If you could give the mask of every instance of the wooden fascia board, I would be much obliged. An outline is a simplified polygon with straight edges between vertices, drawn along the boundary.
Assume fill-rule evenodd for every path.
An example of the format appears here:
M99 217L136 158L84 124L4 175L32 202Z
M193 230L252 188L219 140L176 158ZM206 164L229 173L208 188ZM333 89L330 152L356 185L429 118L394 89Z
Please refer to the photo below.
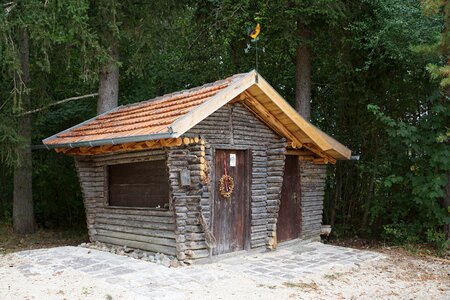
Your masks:
M176 120L169 128L169 132L175 132L177 137L179 137L210 115L246 90L256 82L255 79L256 73L255 71L251 71L242 78L231 84L208 100L197 107L182 117Z
M294 108L288 103L285 100L266 80L259 76L259 81L257 85L273 102L286 116L305 132L306 136L307 135L324 151L330 150L332 148L321 136L317 134L315 128L313 128L309 122L308 122L296 112Z
M328 151L333 149L337 152L343 157L349 159L351 154L351 151L343 145L339 147L331 145L327 140L321 136L324 134L298 114L291 105L285 101L283 97L263 78L259 75L259 79L256 84L272 101L286 116L300 128L301 128L304 133L313 140L316 145L323 151Z

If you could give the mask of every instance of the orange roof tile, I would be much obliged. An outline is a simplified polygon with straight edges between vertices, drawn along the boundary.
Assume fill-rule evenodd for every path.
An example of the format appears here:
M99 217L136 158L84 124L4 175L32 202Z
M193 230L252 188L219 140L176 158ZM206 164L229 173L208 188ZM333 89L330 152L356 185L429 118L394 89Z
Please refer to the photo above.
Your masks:
M238 74L223 80L218 81L194 88L166 95L138 103L119 107L44 140L44 144L50 146L76 144L82 142L89 142L127 137L148 135L169 134L169 125L215 95L222 90L229 86L231 82L240 78L244 74Z

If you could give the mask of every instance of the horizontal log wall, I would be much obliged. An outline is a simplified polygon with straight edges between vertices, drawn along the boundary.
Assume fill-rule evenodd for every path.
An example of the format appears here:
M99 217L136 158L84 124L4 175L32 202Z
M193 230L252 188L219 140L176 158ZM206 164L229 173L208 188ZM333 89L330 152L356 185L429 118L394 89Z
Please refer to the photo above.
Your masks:
M87 224L90 240L141 249L153 252L159 252L171 255L176 255L175 222L174 214L172 210L148 208L109 207L108 200L107 165L166 159L166 149L156 150L103 155L92 158L76 158L76 167L82 190L87 219Z
M301 200L302 221L301 226L302 229L301 234L301 239L320 239L320 232L322 221L323 203L325 190L326 170L326 165L317 165L310 161L300 161Z
M236 103L225 106L220 109L191 129L188 133L201 135L206 140L205 151L205 157L208 167L208 185L204 190L200 200L201 208L209 225L211 222L211 215L213 202L211 189L214 185L212 180L219 180L214 175L212 170L214 149L225 149L229 148L244 149L251 151L252 158L250 208L250 248L264 247L273 248L276 229L276 223L283 176L286 141L275 133L255 116L240 104Z
M169 148L168 151L167 163L169 172L170 192L173 202L172 206L175 212L175 221L176 227L175 231L176 239L177 258L180 260L189 260L201 258L209 256L209 253L205 238L204 230L199 221L199 213L201 210L201 199L205 197L209 197L205 182L206 174L206 169L204 166L205 147L201 144L192 144L184 147ZM180 178L180 172L184 170L188 170L190 175L190 185L182 186Z

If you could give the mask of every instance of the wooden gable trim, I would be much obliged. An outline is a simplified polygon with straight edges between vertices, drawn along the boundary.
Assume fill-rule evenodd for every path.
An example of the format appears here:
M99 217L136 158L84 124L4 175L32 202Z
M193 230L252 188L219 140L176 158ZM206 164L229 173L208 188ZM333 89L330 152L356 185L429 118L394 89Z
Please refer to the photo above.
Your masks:
M349 149L335 141L330 137L326 139L323 135L327 135L311 124L298 114L291 105L289 105L277 91L263 78L259 75L259 80L256 84L271 100L289 119L293 122L318 146L321 151L325 151L334 150L342 156L348 159L350 158L351 152Z
M255 83L256 71L251 71L242 78L233 83L206 101L175 121L172 125L168 127L169 131L175 133L177 137L182 135L203 120L242 93Z

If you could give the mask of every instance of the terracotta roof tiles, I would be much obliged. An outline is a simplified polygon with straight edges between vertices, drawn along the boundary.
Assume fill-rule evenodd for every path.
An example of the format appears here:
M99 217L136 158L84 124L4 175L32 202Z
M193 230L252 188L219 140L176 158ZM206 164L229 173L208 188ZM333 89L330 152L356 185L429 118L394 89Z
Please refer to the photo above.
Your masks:
M85 142L140 135L145 135L158 134L168 132L168 126L186 114L199 105L203 103L230 85L232 81L237 79L243 74L238 74L223 80L218 81L194 88L162 96L149 100L117 108L79 125L71 128L43 141L45 145L60 145L81 142Z

